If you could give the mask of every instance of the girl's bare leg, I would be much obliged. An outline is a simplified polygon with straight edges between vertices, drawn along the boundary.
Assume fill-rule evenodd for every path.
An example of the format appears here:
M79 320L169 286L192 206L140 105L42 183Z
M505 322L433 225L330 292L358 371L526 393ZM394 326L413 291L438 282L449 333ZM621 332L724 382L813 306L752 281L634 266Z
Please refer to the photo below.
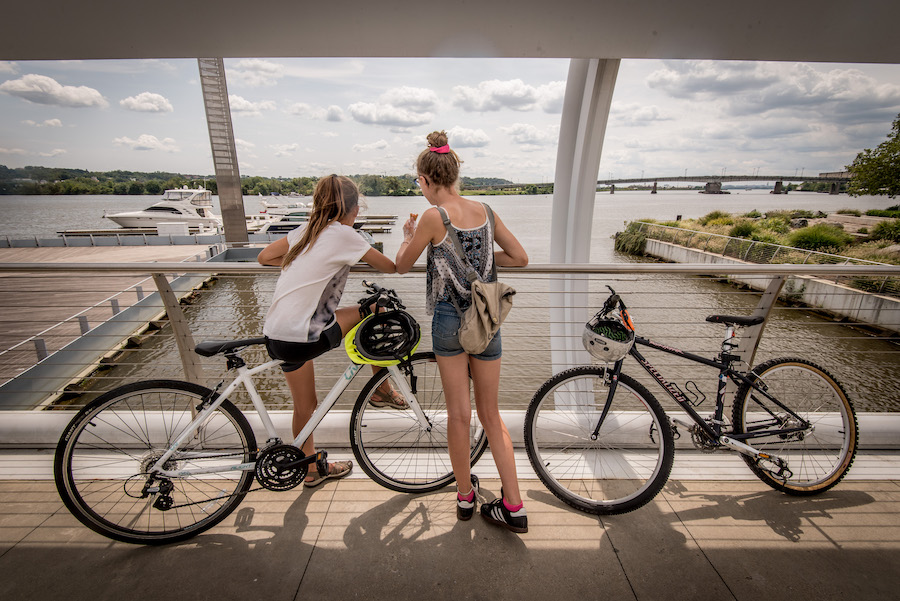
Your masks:
M505 498L512 505L519 505L522 501L518 483L514 452L510 435L499 413L499 382L501 359L487 361L471 358L469 362L474 388L475 401L479 419L486 433L494 460L499 472Z
M448 412L448 449L452 466L459 490L465 495L470 489L470 435L471 407L468 370L468 355L462 354L452 357L436 356Z

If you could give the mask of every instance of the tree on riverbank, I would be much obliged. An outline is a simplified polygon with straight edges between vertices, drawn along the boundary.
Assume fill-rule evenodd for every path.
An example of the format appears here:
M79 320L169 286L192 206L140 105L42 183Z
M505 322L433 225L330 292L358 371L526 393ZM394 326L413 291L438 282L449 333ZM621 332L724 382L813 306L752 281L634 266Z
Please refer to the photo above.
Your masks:
M866 149L859 153L851 165L846 167L853 174L848 192L851 196L864 195L879 195L886 194L893 199L900 191L900 114L893 122L891 133L887 135L887 140L874 149Z

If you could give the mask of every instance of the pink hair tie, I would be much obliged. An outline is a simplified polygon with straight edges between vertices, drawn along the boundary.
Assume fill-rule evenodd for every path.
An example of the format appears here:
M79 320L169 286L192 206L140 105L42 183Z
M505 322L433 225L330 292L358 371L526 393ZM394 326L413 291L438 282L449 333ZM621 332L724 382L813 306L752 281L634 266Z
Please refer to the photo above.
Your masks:
M449 144L439 147L431 147L430 146L429 151L434 152L441 154L446 154L450 152L450 149Z

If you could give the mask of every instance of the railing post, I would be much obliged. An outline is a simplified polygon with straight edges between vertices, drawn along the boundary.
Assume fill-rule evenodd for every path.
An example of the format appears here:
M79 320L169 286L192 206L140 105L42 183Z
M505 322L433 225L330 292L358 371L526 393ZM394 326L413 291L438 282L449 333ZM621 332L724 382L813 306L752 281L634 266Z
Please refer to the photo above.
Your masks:
M81 333L82 336L86 334L90 331L90 328L87 317L84 314L78 317Z
M154 273L152 276L162 299L174 335L184 371L186 380L200 384L204 381L202 365L194 352L195 344L183 312L167 279L164 274Z
M34 344L38 359L38 362L42 361L48 357L48 353L44 339L40 338L34 338Z
M756 352L771 311L775 304L786 279L785 275L778 275L772 277L766 289L761 296L752 316L765 318L761 324L744 328L739 339L736 354L740 355L743 361L752 367Z

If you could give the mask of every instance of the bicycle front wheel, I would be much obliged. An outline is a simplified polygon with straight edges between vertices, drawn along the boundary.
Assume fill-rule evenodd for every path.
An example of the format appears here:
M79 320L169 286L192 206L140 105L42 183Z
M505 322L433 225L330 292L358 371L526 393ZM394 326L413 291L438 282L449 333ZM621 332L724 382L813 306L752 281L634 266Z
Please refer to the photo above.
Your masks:
M123 386L106 393L81 410L64 431L56 451L54 473L58 491L67 508L87 527L107 537L128 543L161 544L183 540L213 527L233 511L253 482L253 465L256 455L255 435L245 417L227 400L178 447L162 469L178 474L174 476L151 475L149 471L192 422L194 409L205 399L215 398L215 393L201 386L182 381L146 381Z
M823 368L811 362L796 358L780 358L765 362L753 369L751 376L756 386L775 399L777 403L746 383L738 392L733 409L733 421L736 434L751 434L744 441L758 450L786 461L789 472L778 473L778 469L753 457L741 455L755 475L768 485L783 492L800 496L818 494L836 485L849 470L857 450L858 430L854 408L841 384ZM798 418L806 422L806 428Z
M598 435L592 436L603 414L610 390L604 367L583 366L564 371L551 378L536 392L526 412L524 436L527 454L536 473L551 492L570 506L590 514L613 514L629 512L646 504L661 490L670 473L674 456L674 441L671 426L658 402L649 391L631 377L621 374L608 413L604 416Z
M435 491L455 481L448 450L446 405L437 364L433 353L415 353L410 364L411 372L404 375L431 427L424 428L411 408L401 410L376 407L369 402L376 389L389 380L395 389L399 388L388 370L381 370L370 379L361 392L351 415L350 434L352 448L358 463L370 478L388 489L408 493L421 493ZM486 434L474 414L469 432L471 466L481 457L487 445Z

